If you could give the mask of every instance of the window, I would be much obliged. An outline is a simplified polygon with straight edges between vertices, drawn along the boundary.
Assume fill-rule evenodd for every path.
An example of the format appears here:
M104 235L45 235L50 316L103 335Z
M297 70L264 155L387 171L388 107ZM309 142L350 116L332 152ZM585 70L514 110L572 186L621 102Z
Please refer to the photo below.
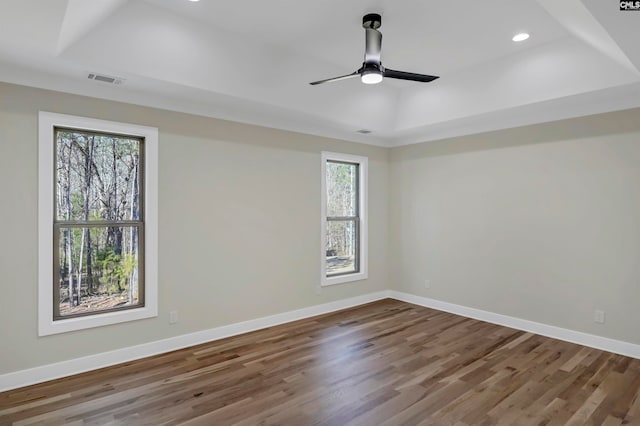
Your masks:
M39 157L39 335L46 335L157 316L157 129L120 123L40 112Z
M366 201L367 179L367 158L343 154L322 152L322 227L321 238L322 244L321 285L329 285L343 283L367 278L367 205Z

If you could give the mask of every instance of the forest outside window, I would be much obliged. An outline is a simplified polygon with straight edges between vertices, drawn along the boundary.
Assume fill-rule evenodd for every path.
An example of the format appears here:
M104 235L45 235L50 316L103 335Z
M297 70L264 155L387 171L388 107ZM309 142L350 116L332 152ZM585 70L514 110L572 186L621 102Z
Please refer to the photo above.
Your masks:
M322 229L322 285L338 284L367 278L367 244L366 199L367 159L363 157L324 152L322 156Z
M144 244L143 197L144 139L128 136L115 135L55 127L55 152L54 181L56 186L54 228L54 320L144 306Z
M51 334L155 316L157 312L156 254L157 156L157 129L112 122L41 112L40 117L40 192L39 327L40 335Z

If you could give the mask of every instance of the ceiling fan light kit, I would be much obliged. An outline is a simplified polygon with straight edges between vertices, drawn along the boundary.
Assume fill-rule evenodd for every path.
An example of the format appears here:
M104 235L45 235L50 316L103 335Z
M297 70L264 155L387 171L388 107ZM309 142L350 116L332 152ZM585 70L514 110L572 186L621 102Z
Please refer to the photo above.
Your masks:
M359 76L363 84L376 84L382 82L385 77L390 78L420 82L430 82L440 77L437 76L427 75L393 70L383 67L381 61L382 34L378 30L381 25L381 14L371 13L363 17L362 25L365 30L365 54L364 61L361 68L350 74L318 81L311 82L310 85L316 85L348 79Z
M383 72L377 67L373 66L370 64L365 64L360 74L362 83L367 84L377 84L383 81Z

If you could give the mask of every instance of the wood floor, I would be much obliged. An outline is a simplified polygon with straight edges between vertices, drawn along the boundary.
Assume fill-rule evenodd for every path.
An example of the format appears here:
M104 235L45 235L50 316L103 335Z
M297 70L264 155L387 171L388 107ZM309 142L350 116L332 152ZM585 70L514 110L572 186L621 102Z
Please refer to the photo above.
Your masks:
M393 300L386 300L351 309L292 323L88 373L0 394L0 425L104 424L151 425L174 424L196 425L261 424L302 425L412 425L575 424L640 424L640 361Z

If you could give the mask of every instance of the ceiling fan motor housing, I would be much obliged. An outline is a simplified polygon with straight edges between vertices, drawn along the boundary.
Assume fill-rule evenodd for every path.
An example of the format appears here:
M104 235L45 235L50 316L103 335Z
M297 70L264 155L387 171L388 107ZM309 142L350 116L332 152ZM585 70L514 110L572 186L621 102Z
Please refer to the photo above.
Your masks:
M372 14L368 14L363 17L363 27L365 30L365 53L364 62L367 64L374 64L381 65L382 34L378 29L381 25L381 15L373 13Z
M368 29L372 29L377 30L381 25L381 14L371 13L364 16L362 24L363 28Z

